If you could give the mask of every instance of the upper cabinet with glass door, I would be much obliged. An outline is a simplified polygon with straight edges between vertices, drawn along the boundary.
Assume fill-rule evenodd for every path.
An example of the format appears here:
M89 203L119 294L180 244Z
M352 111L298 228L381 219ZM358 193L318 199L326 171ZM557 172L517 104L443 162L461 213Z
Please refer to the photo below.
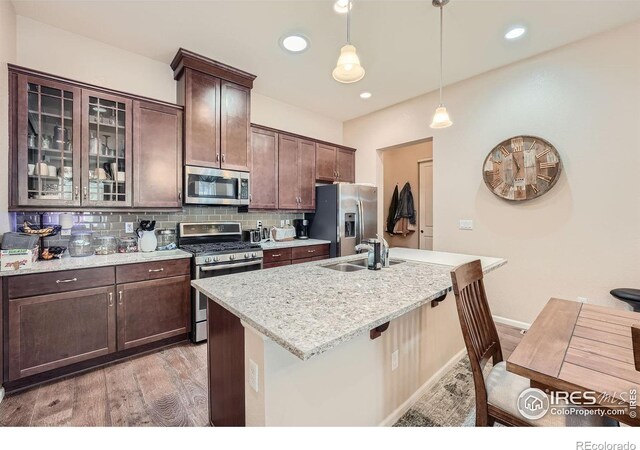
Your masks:
M80 187L80 110L81 98L80 89L52 81L20 74L17 78L18 85L17 108L17 166L19 182L17 188L19 204L31 206L77 206L81 204Z
M121 207L132 206L132 103L131 99L109 95L94 91L82 90L82 114L83 128L82 139L83 153L82 202L83 206L104 207Z

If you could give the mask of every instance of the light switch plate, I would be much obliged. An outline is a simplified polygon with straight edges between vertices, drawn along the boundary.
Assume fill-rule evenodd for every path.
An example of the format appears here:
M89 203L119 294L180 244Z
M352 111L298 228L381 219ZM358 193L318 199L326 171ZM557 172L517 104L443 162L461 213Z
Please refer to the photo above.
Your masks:
M473 230L473 220L469 219L460 219L459 222L459 229L462 230Z
M261 220L257 220L256 223L256 227L259 229L263 228L262 227L262 222Z
M397 369L398 367L398 350L396 350L392 353L391 358L391 370L393 371Z
M256 392L258 392L259 374L259 370L258 366L253 360L249 359L249 384L252 389Z
M133 223L131 222L126 222L125 225L125 232L128 233L133 233L134 231L133 227Z

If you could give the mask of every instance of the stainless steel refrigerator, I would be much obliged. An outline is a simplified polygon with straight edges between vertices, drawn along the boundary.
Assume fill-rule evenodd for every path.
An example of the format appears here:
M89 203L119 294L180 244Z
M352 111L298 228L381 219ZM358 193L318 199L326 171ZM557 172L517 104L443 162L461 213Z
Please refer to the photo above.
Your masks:
M339 184L316 186L316 212L307 216L310 221L309 238L331 240L330 257L343 256L355 254L355 246L370 238L375 238L377 233L377 188L369 185L338 183Z

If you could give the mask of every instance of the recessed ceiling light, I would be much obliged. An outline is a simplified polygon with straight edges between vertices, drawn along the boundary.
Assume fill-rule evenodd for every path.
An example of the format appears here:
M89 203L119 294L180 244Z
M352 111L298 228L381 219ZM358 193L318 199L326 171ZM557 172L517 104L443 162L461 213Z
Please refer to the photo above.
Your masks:
M523 27L519 26L511 29L505 34L505 39L511 40L516 39L524 35L526 31L527 30Z
M298 53L302 52L308 48L309 44L309 40L305 36L298 34L293 34L282 37L280 41L281 46L286 50L293 53Z
M344 14L348 12L348 7L352 8L353 6L350 0L337 0L334 4L334 11L340 14Z
M372 97L372 96L371 92L363 92L360 94L360 98L363 99L368 99Z

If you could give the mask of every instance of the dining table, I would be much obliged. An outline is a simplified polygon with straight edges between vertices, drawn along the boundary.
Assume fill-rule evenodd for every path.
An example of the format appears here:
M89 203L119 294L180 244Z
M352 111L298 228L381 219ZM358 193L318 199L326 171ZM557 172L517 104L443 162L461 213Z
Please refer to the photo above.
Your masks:
M557 396L561 393L572 402L590 409L597 409L602 413L622 423L632 426L640 426L637 396L640 389L640 369L636 362L640 351L637 332L640 325L640 313L578 302L552 298L547 303L506 362L507 370L529 379L532 388L537 388Z

